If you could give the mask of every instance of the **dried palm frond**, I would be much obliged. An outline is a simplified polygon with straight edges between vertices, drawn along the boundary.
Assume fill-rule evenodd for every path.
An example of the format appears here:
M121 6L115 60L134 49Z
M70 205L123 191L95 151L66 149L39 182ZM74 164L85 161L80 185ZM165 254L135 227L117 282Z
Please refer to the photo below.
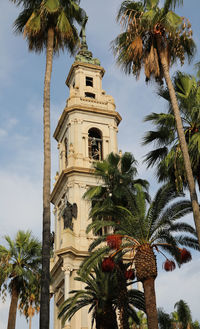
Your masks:
M145 75L147 79L148 80L149 80L152 74L155 78L159 78L160 76L160 68L158 55L157 50L152 43L150 51L145 58Z
M141 59L142 57L143 51L143 47L142 38L139 36L137 36L130 44L127 50L128 53L130 58L134 58L135 60L137 59Z

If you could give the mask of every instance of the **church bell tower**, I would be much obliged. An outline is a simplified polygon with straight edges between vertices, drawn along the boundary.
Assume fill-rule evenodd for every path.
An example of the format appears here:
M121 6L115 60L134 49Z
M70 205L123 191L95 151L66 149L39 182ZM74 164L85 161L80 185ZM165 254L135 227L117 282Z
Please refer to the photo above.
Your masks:
M54 329L62 329L61 321L57 319L59 307L64 300L68 298L70 290L83 288L80 282L74 280L80 265L84 259L88 254L88 248L93 239L92 233L86 234L86 229L89 223L89 215L90 203L82 197L89 187L99 184L93 170L93 162L105 159L110 152L118 153L117 138L117 127L121 120L120 116L116 111L113 97L106 94L102 87L102 80L105 72L98 59L94 58L92 54L88 49L84 32L82 35L82 40L81 47L69 72L66 83L69 88L69 97L65 107L57 125L54 136L58 144L59 156L59 170L56 174L54 187L51 196L51 201L54 206L55 224L54 247L54 255L51 261L52 293L54 294ZM66 322L63 328L68 329L88 329L92 326L88 314L88 310L83 308L71 320Z

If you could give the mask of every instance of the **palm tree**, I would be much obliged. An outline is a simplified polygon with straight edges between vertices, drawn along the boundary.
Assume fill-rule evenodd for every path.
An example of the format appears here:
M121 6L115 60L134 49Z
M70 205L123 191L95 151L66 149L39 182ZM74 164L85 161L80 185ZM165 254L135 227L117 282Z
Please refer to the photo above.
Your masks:
M173 329L173 325L172 320L169 314L163 311L163 309L159 308L158 311L158 317L159 329Z
M8 322L7 329L15 329L16 317L17 308L18 300L24 300L27 289L29 289L31 284L31 278L38 274L41 264L41 245L36 238L32 236L30 231L25 232L20 230L13 241L9 236L5 236L5 239L8 245L8 248L0 244L0 292L4 297L7 290L8 290L11 296L11 300L9 312Z
M115 271L109 273L102 270L101 264L99 264L93 268L89 275L85 275L84 273L80 273L75 279L83 283L85 288L81 290L75 290L71 291L72 297L70 297L62 304L60 309L59 318L63 318L62 319L63 324L68 318L70 320L78 310L80 310L82 307L89 306L89 312L92 312L92 328L95 320L97 329L117 329L118 327L116 315L116 311L118 300L118 293L119 293L117 276ZM134 308L138 308L144 310L144 298L143 293L137 290L133 289L128 289L128 313L131 318L138 323L138 319L137 314Z
M181 300L176 303L175 302L174 308L178 310L173 312L170 315L167 313L162 310L164 309L159 308L158 311L158 316L159 328L162 329L199 329L200 325L198 321L196 321L192 322L191 312L189 307L187 303L185 301Z
M145 0L142 2L138 2L131 0L125 0L121 5L117 19L121 21L126 31L122 33L113 41L114 52L117 56L117 61L128 74L132 73L138 78L143 66L147 81L152 77L161 84L164 77L169 93L176 123L176 126L181 149L183 156L192 205L196 229L198 234L199 244L200 242L200 213L193 175L182 123L175 91L170 77L169 70L170 67L178 58L183 65L185 59L185 55L191 58L194 53L195 47L192 37L191 25L187 21L170 10L170 8L183 1L165 0L163 8L158 7L160 0Z
M25 288L22 293L20 297L21 297L19 307L20 312L24 315L25 315L26 319L29 320L29 329L31 329L32 325L32 318L35 314L39 312L40 308L40 292L41 288L38 282L40 282L41 277L41 273L39 271L34 277L30 277L29 284Z
M92 201L92 207L89 215L92 217L93 221L99 219L98 213L100 209L111 208L116 204L132 209L136 208L135 196L137 191L136 187L140 186L143 188L146 198L149 199L148 190L148 182L144 180L134 178L137 174L136 161L131 153L127 152L123 154L118 154L110 153L104 161L94 163L95 175L101 180L103 184L89 188L85 195L86 198ZM127 308L128 308L127 299L127 291L126 282L123 274L124 272L124 265L122 259L118 261L118 269L117 273L119 286L118 303L121 327L125 329L129 328ZM103 233L101 227L97 234ZM114 220L113 215L112 218Z
M46 67L44 83L44 95L43 100L44 116L43 120L44 124L44 136L43 140L44 146L43 188L43 217L42 262L41 293L40 325L42 329L49 329L49 290L50 278L49 274L50 252L50 187L51 165L50 121L50 88L52 67L53 55L66 48L72 55L76 49L79 39L77 31L74 24L76 22L82 24L85 17L85 12L79 6L80 0L10 0L18 5L23 4L23 9L14 23L15 31L23 34L26 38L28 45L30 51L40 52L46 49Z
M183 159L176 130L176 125L172 109L168 89L163 88L158 91L159 95L169 102L168 113L152 113L145 118L145 121L150 121L155 125L156 130L147 132L144 138L144 144L154 143L154 150L148 153L145 160L150 167L157 163L157 176L159 181L166 181L175 182L177 189L181 190L183 186L187 186L187 182ZM184 132L188 146L192 167L194 177L200 189L200 154L198 146L200 142L200 88L197 80L193 76L179 72L177 72L174 77L174 86L180 109Z
M191 313L190 309L188 305L184 300L179 300L181 301L176 302L174 306L175 309L177 310L178 322L181 326L181 329L192 329L191 326L192 320Z
M193 322L192 325L192 329L200 329L200 324L197 320Z
M128 152L123 153L125 154L118 154L110 153L106 159L100 162L95 162L94 165L95 172L94 173L97 177L103 184L102 185L94 186L90 187L86 193L85 193L84 197L92 202L90 216L95 220L98 214L99 208L110 207L117 204L131 209L136 206L135 197L137 190L138 185L142 186L147 199L149 201L148 188L149 184L146 180L140 179L135 179L137 172L137 162L132 154ZM95 213L97 208L97 214Z
M129 324L130 322L130 328L133 329L148 329L147 325L147 321L145 313L141 311L139 311L138 310L137 315L139 319L139 324L134 323L130 318Z
M91 264L95 264L95 262L111 249L110 257L112 258L119 252L128 253L135 265L137 280L142 282L144 291L147 320L149 329L158 329L158 325L156 305L156 300L154 283L157 276L157 270L156 257L154 251L156 251L167 258L163 266L166 271L174 270L175 266L175 259L179 265L190 260L191 256L190 252L185 248L181 249L180 246L186 246L200 250L196 233L193 227L188 224L176 221L192 211L190 202L182 199L175 202L178 195L174 186L168 184L160 188L156 194L148 209L146 203L144 194L141 188L138 187L138 193L136 198L137 206L134 213L123 207L115 205L115 209L99 209L99 215L106 218L113 213L115 214L115 221L108 221L96 220L88 226L88 231L93 230L98 231L100 227L113 226L115 230L114 236L122 239L123 243L120 245L113 246L109 244L98 249L92 253L86 261L82 264L81 271L89 271ZM91 249L95 247L103 241L102 237L95 241ZM167 252L172 256L174 260L168 259L163 252ZM111 251L114 246L116 251ZM189 233L189 235L185 235L181 233ZM105 236L104 240L109 241Z
M172 311L170 315L172 320L173 325L173 329L178 329L178 316L176 311L173 311L173 313Z

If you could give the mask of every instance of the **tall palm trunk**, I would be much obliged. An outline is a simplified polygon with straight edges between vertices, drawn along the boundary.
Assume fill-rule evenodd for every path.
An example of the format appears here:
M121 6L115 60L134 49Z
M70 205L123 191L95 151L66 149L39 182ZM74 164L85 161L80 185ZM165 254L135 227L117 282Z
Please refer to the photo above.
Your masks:
M29 318L29 329L33 328L32 327L32 315L30 315Z
M155 286L154 283L157 276L157 270L156 257L151 246L147 243L140 246L137 251L135 257L135 264L137 279L143 283L144 294L145 300L145 304L147 319L148 329L158 329L158 320L156 304Z
M164 75L165 80L167 85L171 101L175 119L176 123L177 131L178 135L183 156L184 163L190 194L192 205L195 224L196 229L198 237L199 245L200 243L200 213L198 201L196 192L194 179L189 155L183 127L179 109L177 100L175 92L170 76L169 71L169 67L165 50L162 49L161 40L159 36L157 38L157 44Z
M16 286L15 282L13 282L11 298L10 308L9 311L8 322L7 329L15 329L16 317L17 312L17 308L19 293Z
M199 190L200 192L200 160L198 166L198 170L197 181Z
M118 264L117 271L117 275L119 290L118 299L119 319L119 328L122 329L128 329L130 328L128 318L129 318L127 313L128 305L128 294L127 290L126 281L124 273L124 267L122 259L120 259Z
M96 315L96 329L118 329L117 321L116 316L115 310L113 309L112 305L108 304L107 304L104 312L102 317L102 314L98 315Z
M146 310L147 318L148 329L158 329L158 322L156 304L155 285L155 280L154 278L150 278L148 279L143 281L143 285L145 301L145 306Z
M44 116L43 120L44 126L44 147L43 188L43 228L42 251L42 265L41 286L40 319L40 329L49 329L49 295L50 273L50 188L51 166L51 154L50 131L50 87L52 68L53 55L54 37L54 33L53 29L48 29L48 37L46 53L46 67L44 85L44 101L43 105L44 111Z

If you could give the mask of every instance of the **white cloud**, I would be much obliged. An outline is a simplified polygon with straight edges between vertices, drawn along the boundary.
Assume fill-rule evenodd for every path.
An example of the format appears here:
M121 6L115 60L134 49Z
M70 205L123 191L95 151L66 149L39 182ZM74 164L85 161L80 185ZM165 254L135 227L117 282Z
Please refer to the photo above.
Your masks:
M4 139L7 135L7 131L5 130L0 128L0 141Z
M19 229L26 230L32 230L34 234L40 235L41 230L42 218L41 202L42 198L41 187L37 182L34 183L29 177L23 176L19 176L15 173L10 171L0 170L0 179L1 183L0 190L1 210L0 219L0 226L1 238L5 234L12 236L16 234Z
M18 121L16 118L8 117L9 118L4 118L1 123L2 127L0 127L0 141L3 141L5 138L6 137L10 134L14 127L17 125Z

